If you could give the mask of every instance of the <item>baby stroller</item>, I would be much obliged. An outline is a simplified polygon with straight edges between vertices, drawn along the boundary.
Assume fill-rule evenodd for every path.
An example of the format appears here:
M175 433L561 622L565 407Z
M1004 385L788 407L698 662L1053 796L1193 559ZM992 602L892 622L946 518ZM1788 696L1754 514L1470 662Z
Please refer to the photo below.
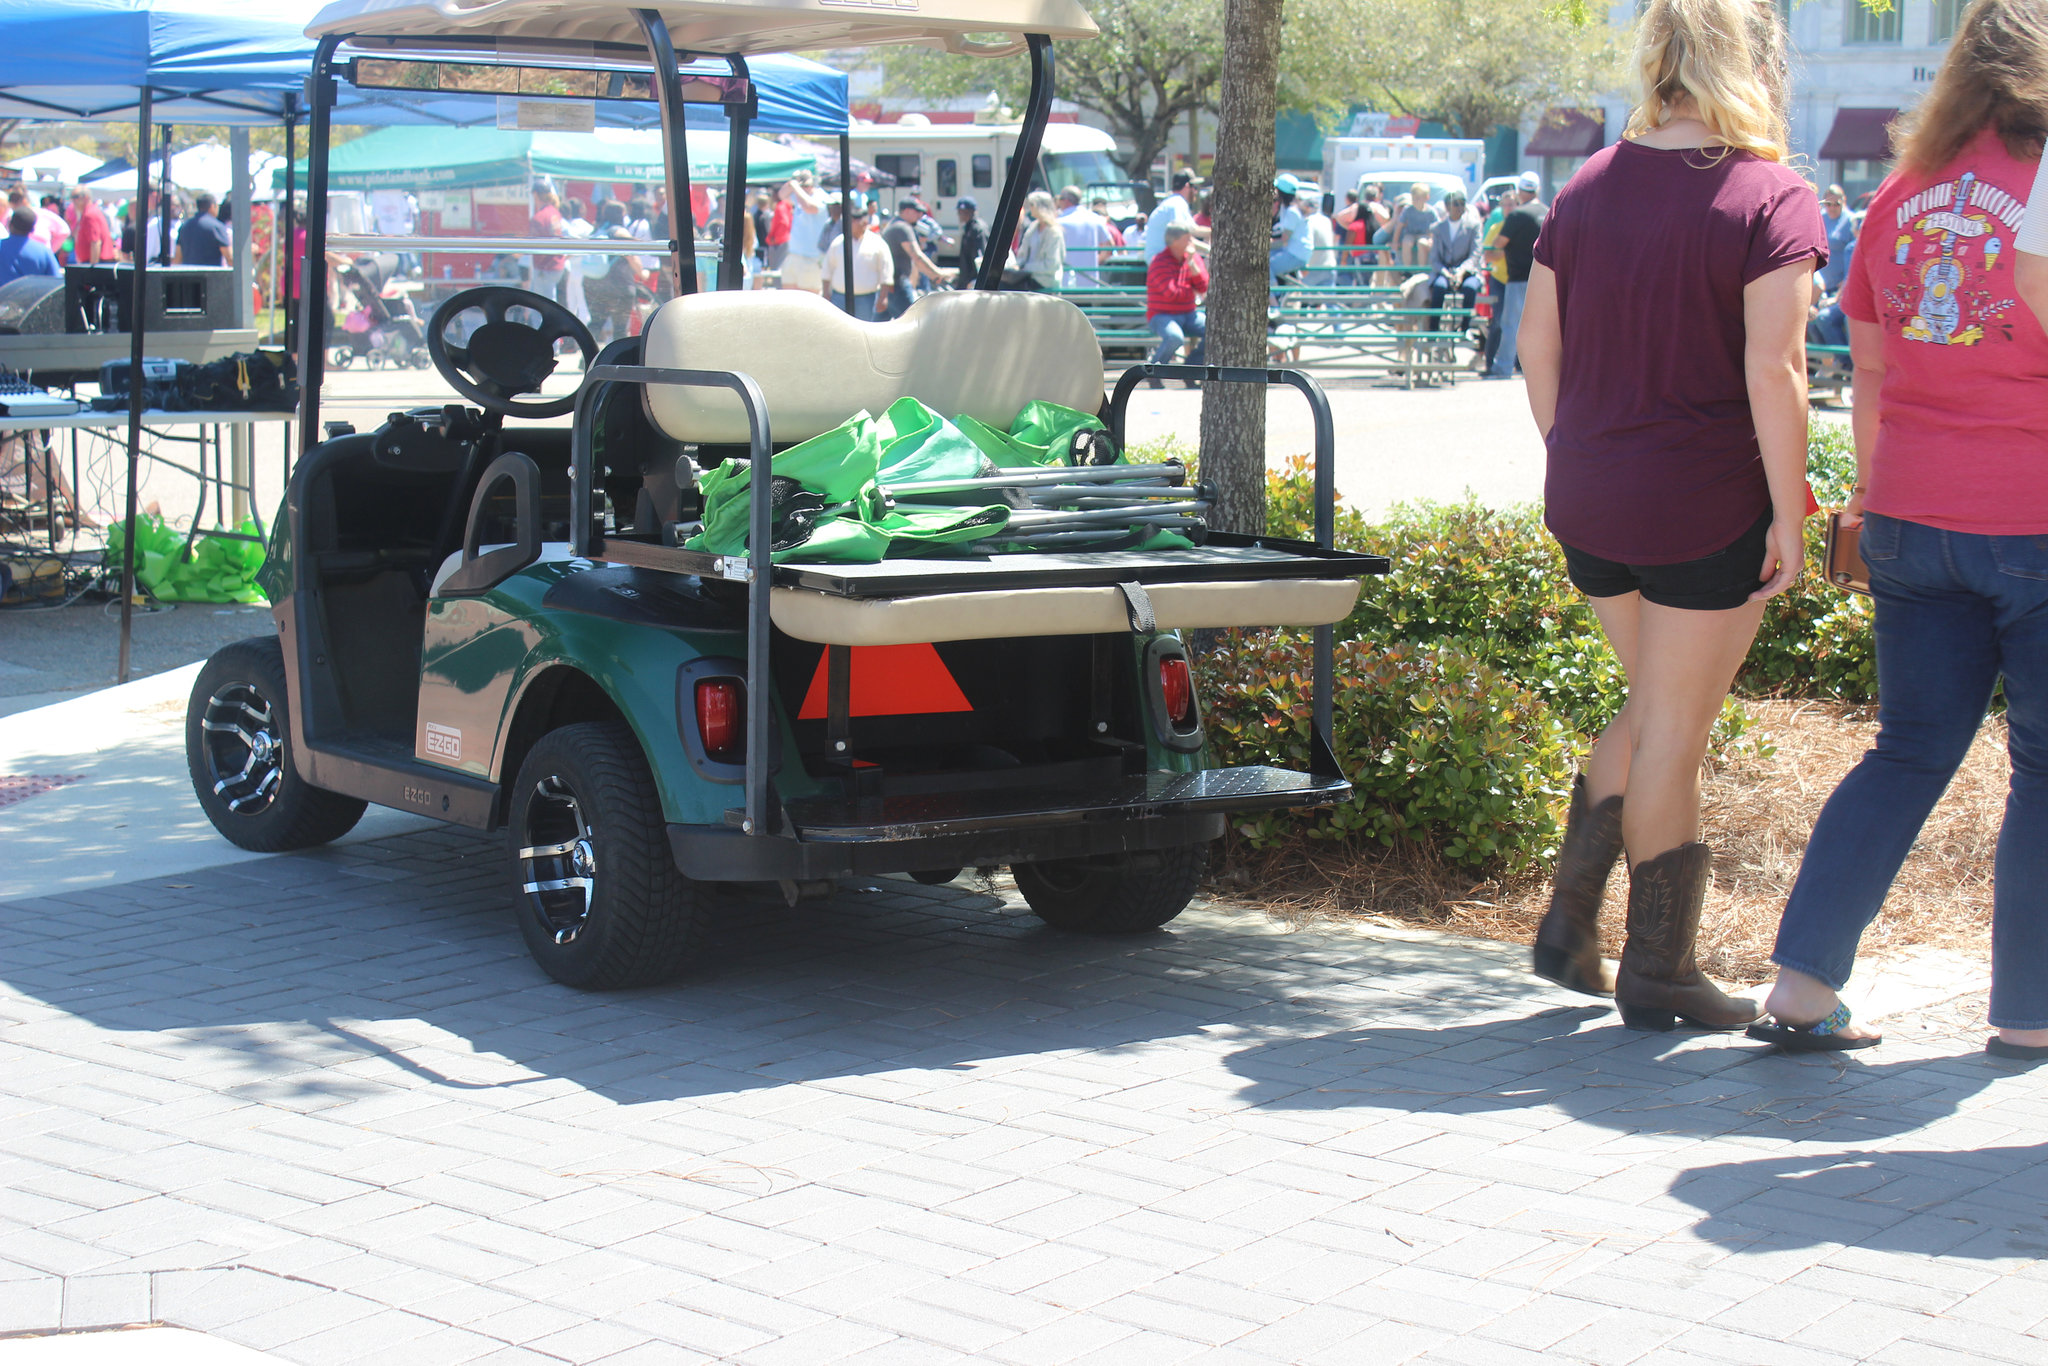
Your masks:
M422 321L408 296L397 291L386 297L385 289L398 267L398 257L391 255L364 256L336 271L346 301L353 301L338 329L330 326L328 361L334 369L348 369L359 356L373 369L406 367L425 368L431 364Z

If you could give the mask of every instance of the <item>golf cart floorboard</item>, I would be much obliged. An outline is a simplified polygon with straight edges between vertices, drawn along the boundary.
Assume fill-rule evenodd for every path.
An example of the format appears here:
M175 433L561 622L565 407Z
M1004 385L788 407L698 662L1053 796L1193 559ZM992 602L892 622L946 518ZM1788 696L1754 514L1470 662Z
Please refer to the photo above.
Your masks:
M1185 773L1148 773L1083 784L1014 789L872 797L853 801L812 800L789 803L787 812L802 840L823 842L910 839L1011 830L1047 824L1149 819L1162 816L1326 805L1344 799L1352 789L1346 780L1262 766L1246 766Z

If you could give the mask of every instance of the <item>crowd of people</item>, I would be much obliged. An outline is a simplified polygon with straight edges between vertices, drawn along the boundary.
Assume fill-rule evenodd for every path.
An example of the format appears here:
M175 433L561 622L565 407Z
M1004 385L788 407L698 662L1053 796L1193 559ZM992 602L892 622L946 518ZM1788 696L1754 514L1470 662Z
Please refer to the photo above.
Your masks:
M67 199L51 192L35 198L25 186L15 185L7 191L6 237L0 241L0 285L24 276L60 276L63 266L132 262L136 251L135 227L130 220L131 203L118 206L119 232L87 186L75 187ZM210 193L201 193L192 198L190 213L174 202L168 263L198 266L233 265L233 242L229 212ZM148 260L161 260L161 193L152 190L148 196L149 219L146 234Z

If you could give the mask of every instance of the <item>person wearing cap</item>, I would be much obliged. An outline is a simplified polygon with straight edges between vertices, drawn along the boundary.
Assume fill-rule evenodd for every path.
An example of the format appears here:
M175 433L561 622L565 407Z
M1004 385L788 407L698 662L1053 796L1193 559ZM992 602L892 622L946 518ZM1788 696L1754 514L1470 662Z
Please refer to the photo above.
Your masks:
M1196 225L1194 207L1201 193L1200 182L1193 172L1182 169L1174 172L1170 182L1171 192L1157 203L1145 224L1143 249L1147 267L1165 249L1167 228L1173 224L1178 223L1190 228L1193 240L1191 249L1200 251L1200 244L1209 240L1210 229Z
M1523 172L1518 181L1514 201L1503 218L1498 238L1507 272L1506 286L1496 322L1500 335L1487 379L1510 380L1515 373L1518 332L1534 258L1534 249L1547 212L1540 200L1541 181L1535 172Z
M954 283L957 289L974 288L982 258L987 246L987 227L978 214L978 204L972 197L962 196L956 202L960 230L958 240L958 269Z
M935 286L944 282L943 272L923 249L918 240L917 225L930 211L915 195L899 201L896 217L879 234L891 254L893 284L877 317L900 318L915 300L918 280L928 278Z
M1282 276L1301 270L1310 259L1306 219L1295 203L1300 184L1292 174L1283 173L1274 180L1274 219L1269 257L1269 271L1272 283L1278 284Z
M1151 357L1151 364L1172 363L1184 345L1189 348L1185 363L1199 366L1204 360L1206 321L1200 304L1210 285L1209 269L1199 253L1193 250L1192 226L1176 223L1167 229L1167 246L1147 269L1147 325L1161 341ZM1149 383L1153 389L1164 387L1156 378Z
M878 302L894 283L895 276L891 252L879 233L869 231L869 206L866 196L856 191L846 196L842 216L852 240L853 262L851 285L853 317L867 321L878 320ZM837 241L822 257L823 286L832 304L844 310L846 306L844 251Z

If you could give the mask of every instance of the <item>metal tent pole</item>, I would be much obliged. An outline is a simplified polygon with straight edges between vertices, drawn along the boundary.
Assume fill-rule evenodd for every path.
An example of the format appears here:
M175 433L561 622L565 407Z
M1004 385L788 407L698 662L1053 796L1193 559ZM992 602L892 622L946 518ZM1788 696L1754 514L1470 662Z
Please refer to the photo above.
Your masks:
M137 164L142 210L134 216L138 236L132 282L129 393L128 452L121 580L121 605L117 673L117 683L127 683L131 674L131 644L139 465L143 411L145 403L142 370L145 345L144 307L147 269L147 179L153 92L146 84L140 91Z
M173 126L167 124L162 131L162 164L159 193L160 199L158 263L167 266L171 264L172 256L171 226L172 198L173 192L171 158L175 131Z

